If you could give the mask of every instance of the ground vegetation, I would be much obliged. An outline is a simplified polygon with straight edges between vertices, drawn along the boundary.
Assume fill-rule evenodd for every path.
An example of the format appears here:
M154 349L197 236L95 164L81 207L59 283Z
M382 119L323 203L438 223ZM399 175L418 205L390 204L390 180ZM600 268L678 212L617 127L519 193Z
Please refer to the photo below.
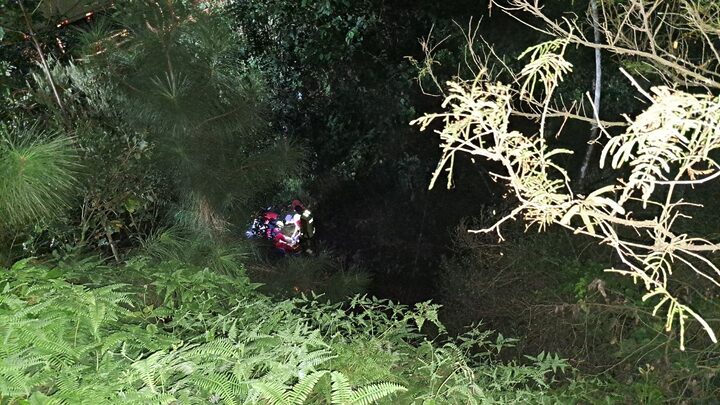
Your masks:
M0 358L0 404L91 403L406 403L410 404L509 403L710 403L718 397L718 287L716 246L720 219L711 208L717 197L718 8L710 1L557 1L545 5L525 0L437 2L324 1L88 0L0 0ZM300 198L314 213L318 231L311 254L280 257L269 245L245 239L245 230L259 208ZM440 137L420 133L411 120Z

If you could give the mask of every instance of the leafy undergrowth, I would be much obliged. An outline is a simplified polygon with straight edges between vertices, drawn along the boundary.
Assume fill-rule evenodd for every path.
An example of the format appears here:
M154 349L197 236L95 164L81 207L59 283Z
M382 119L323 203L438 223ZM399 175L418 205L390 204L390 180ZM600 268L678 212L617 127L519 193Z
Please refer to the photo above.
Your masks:
M460 330L463 325L482 320L499 331L521 338L516 347L508 352L516 351L516 355L544 350L558 353L579 369L581 375L599 375L610 384L607 390L617 396L619 403L716 403L720 395L720 368L717 361L720 349L697 324L686 326L686 351L680 351L677 331L666 331L665 319L653 312L655 303L642 301L641 287L630 280L610 276L602 270L612 266L612 259L607 250L557 229L540 234L525 233L511 229L503 233L508 240L499 246L491 236L478 236L468 233L466 226L457 229L454 247L456 255L443 263L438 283L442 308L441 317L450 331ZM693 305L700 312L708 315L709 322L716 328L720 319L720 302L713 286L679 264L675 279L684 286L677 293L687 300L693 294ZM711 215L703 218L707 232L704 236L713 238L709 233L720 228L720 223ZM720 256L711 259L720 264Z
M138 258L122 266L107 267L94 258L50 265L27 259L0 271L0 404L207 403L240 404L291 404L312 403L361 404L378 403L452 404L457 403L562 402L564 397L582 401L592 392L589 384L572 380L565 360L543 353L522 363L499 361L496 355L513 340L477 328L450 340L437 319L437 306L425 302L410 308L393 302L360 296L335 304L323 303L317 296L278 301L260 294L247 278L222 274L178 262L155 262ZM433 337L421 332L431 329Z

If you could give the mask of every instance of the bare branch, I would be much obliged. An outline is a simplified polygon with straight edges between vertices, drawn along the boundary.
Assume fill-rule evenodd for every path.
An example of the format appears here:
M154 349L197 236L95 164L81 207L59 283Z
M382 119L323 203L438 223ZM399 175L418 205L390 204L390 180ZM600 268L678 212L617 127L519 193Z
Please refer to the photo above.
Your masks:
M487 59L470 57L479 67L473 80L458 79L449 82L442 113L428 114L411 122L425 130L434 120L442 120L442 129L436 131L440 138L442 155L429 187L444 173L451 187L455 160L461 153L484 158L500 164L502 171L490 174L493 181L503 183L517 202L516 207L489 227L470 232L482 233L497 232L502 241L501 226L509 220L522 218L528 225L538 225L541 229L551 224L556 224L610 246L617 252L625 268L607 270L641 280L647 291L642 300L658 299L654 312L665 311L667 330L678 324L680 331L680 346L684 349L685 323L691 316L704 328L711 340L716 341L715 333L704 319L673 294L673 265L682 264L704 279L720 287L720 269L702 254L720 251L720 245L676 230L677 219L690 217L683 211L693 204L674 198L675 186L700 184L720 177L720 165L710 155L720 148L720 98L711 94L690 93L663 84L646 90L626 70L622 71L648 104L646 110L632 117L626 116L627 124L601 121L593 101L594 118L578 115L576 103L569 108L550 104L559 83L573 68L562 56L568 43L585 44L586 38L546 18L543 30L560 38L529 48L523 55L530 58L524 69L518 74L503 66L511 82L505 83L488 74ZM601 130L606 126L625 126L623 134L611 138L604 147L600 159L601 168L608 161L611 170L627 168L625 175L583 196L573 192L566 170L555 162L555 157L571 151L550 148L541 133L549 118L559 118L596 123ZM631 0L625 11L634 15L620 20L623 33L606 37L612 39L608 45L590 44L593 49L612 49L617 55L625 52L611 42L648 40L648 33L655 35L647 47L654 50L631 54L647 58L662 58L664 54L658 36L661 31L651 17L661 7L656 4L649 6L641 0ZM515 116L536 119L540 122L541 135L510 131L509 119ZM689 70L690 62L671 59L676 74L697 82L703 75L701 68ZM505 8L507 12L521 10L543 18L538 3L525 0L510 0L515 8ZM658 212L650 219L640 217L632 211L639 206L652 208ZM659 185L668 186L667 194L658 196ZM665 11L667 22L677 18ZM572 28L574 23L564 18L563 24ZM519 111L517 104L533 112Z

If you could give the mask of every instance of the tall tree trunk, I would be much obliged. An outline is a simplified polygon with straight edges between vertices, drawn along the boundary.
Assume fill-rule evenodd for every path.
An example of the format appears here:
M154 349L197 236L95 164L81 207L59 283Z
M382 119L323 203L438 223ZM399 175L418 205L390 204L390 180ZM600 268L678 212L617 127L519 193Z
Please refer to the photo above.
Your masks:
M64 112L64 110L62 102L54 82L50 69L43 52L41 46L37 40L36 35L32 27L32 23L27 13L22 1L18 1L28 32L31 42L36 50L40 59L42 69L45 74L55 99L61 112Z
M595 77L593 86L594 88L594 102L593 114L596 122L593 123L590 135L590 142L587 149L580 169L580 173L578 179L578 184L580 188L584 187L587 175L588 167L596 145L593 141L597 138L599 131L598 125L601 97L602 71L601 54L600 48L595 48ZM594 40L598 45L601 41L601 34L597 0L590 0L590 9L594 32Z

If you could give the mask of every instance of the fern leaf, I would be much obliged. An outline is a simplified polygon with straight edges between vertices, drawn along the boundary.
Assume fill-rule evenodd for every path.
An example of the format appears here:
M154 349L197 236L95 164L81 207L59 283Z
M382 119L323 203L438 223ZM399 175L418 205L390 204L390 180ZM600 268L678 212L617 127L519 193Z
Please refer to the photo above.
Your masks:
M331 402L332 404L345 405L350 404L352 400L353 396L352 388L348 379L343 373L334 370L331 374L331 379L332 383L331 390L332 388Z
M11 398L16 396L29 395L30 387L28 379L25 374L25 370L7 367L0 363L0 397L9 397Z
M110 335L104 338L101 348L101 353L105 353L119 345L119 344L129 340L132 338L132 335L126 332L118 332Z
M317 350L309 353L301 359L300 364L300 369L311 369L321 364L337 357L331 351L322 349L324 350Z
M162 352L155 352L146 359L133 363L131 367L135 370L138 376L152 393L157 393L155 369L162 363L162 357L166 354Z
M294 405L290 401L290 391L287 391L285 385L274 381L268 381L266 382L256 382L252 384L253 388L260 392L261 396L262 397L267 399L269 405Z
M290 393L289 400L294 404L303 404L306 400L319 380L329 372L325 370L321 370L312 373L300 379L298 383L294 385Z
M351 400L349 404L354 405L369 405L387 396L395 393L408 391L407 389L401 385L387 382L383 382L362 387L353 392Z
M208 358L215 359L219 358L224 359L230 359L237 358L235 345L230 339L216 339L200 346L193 350L191 354L200 358L204 359Z
M197 386L210 395L219 395L227 405L234 405L236 402L231 380L231 374L222 374L211 372L206 375L202 375L198 373L191 374L191 379Z

